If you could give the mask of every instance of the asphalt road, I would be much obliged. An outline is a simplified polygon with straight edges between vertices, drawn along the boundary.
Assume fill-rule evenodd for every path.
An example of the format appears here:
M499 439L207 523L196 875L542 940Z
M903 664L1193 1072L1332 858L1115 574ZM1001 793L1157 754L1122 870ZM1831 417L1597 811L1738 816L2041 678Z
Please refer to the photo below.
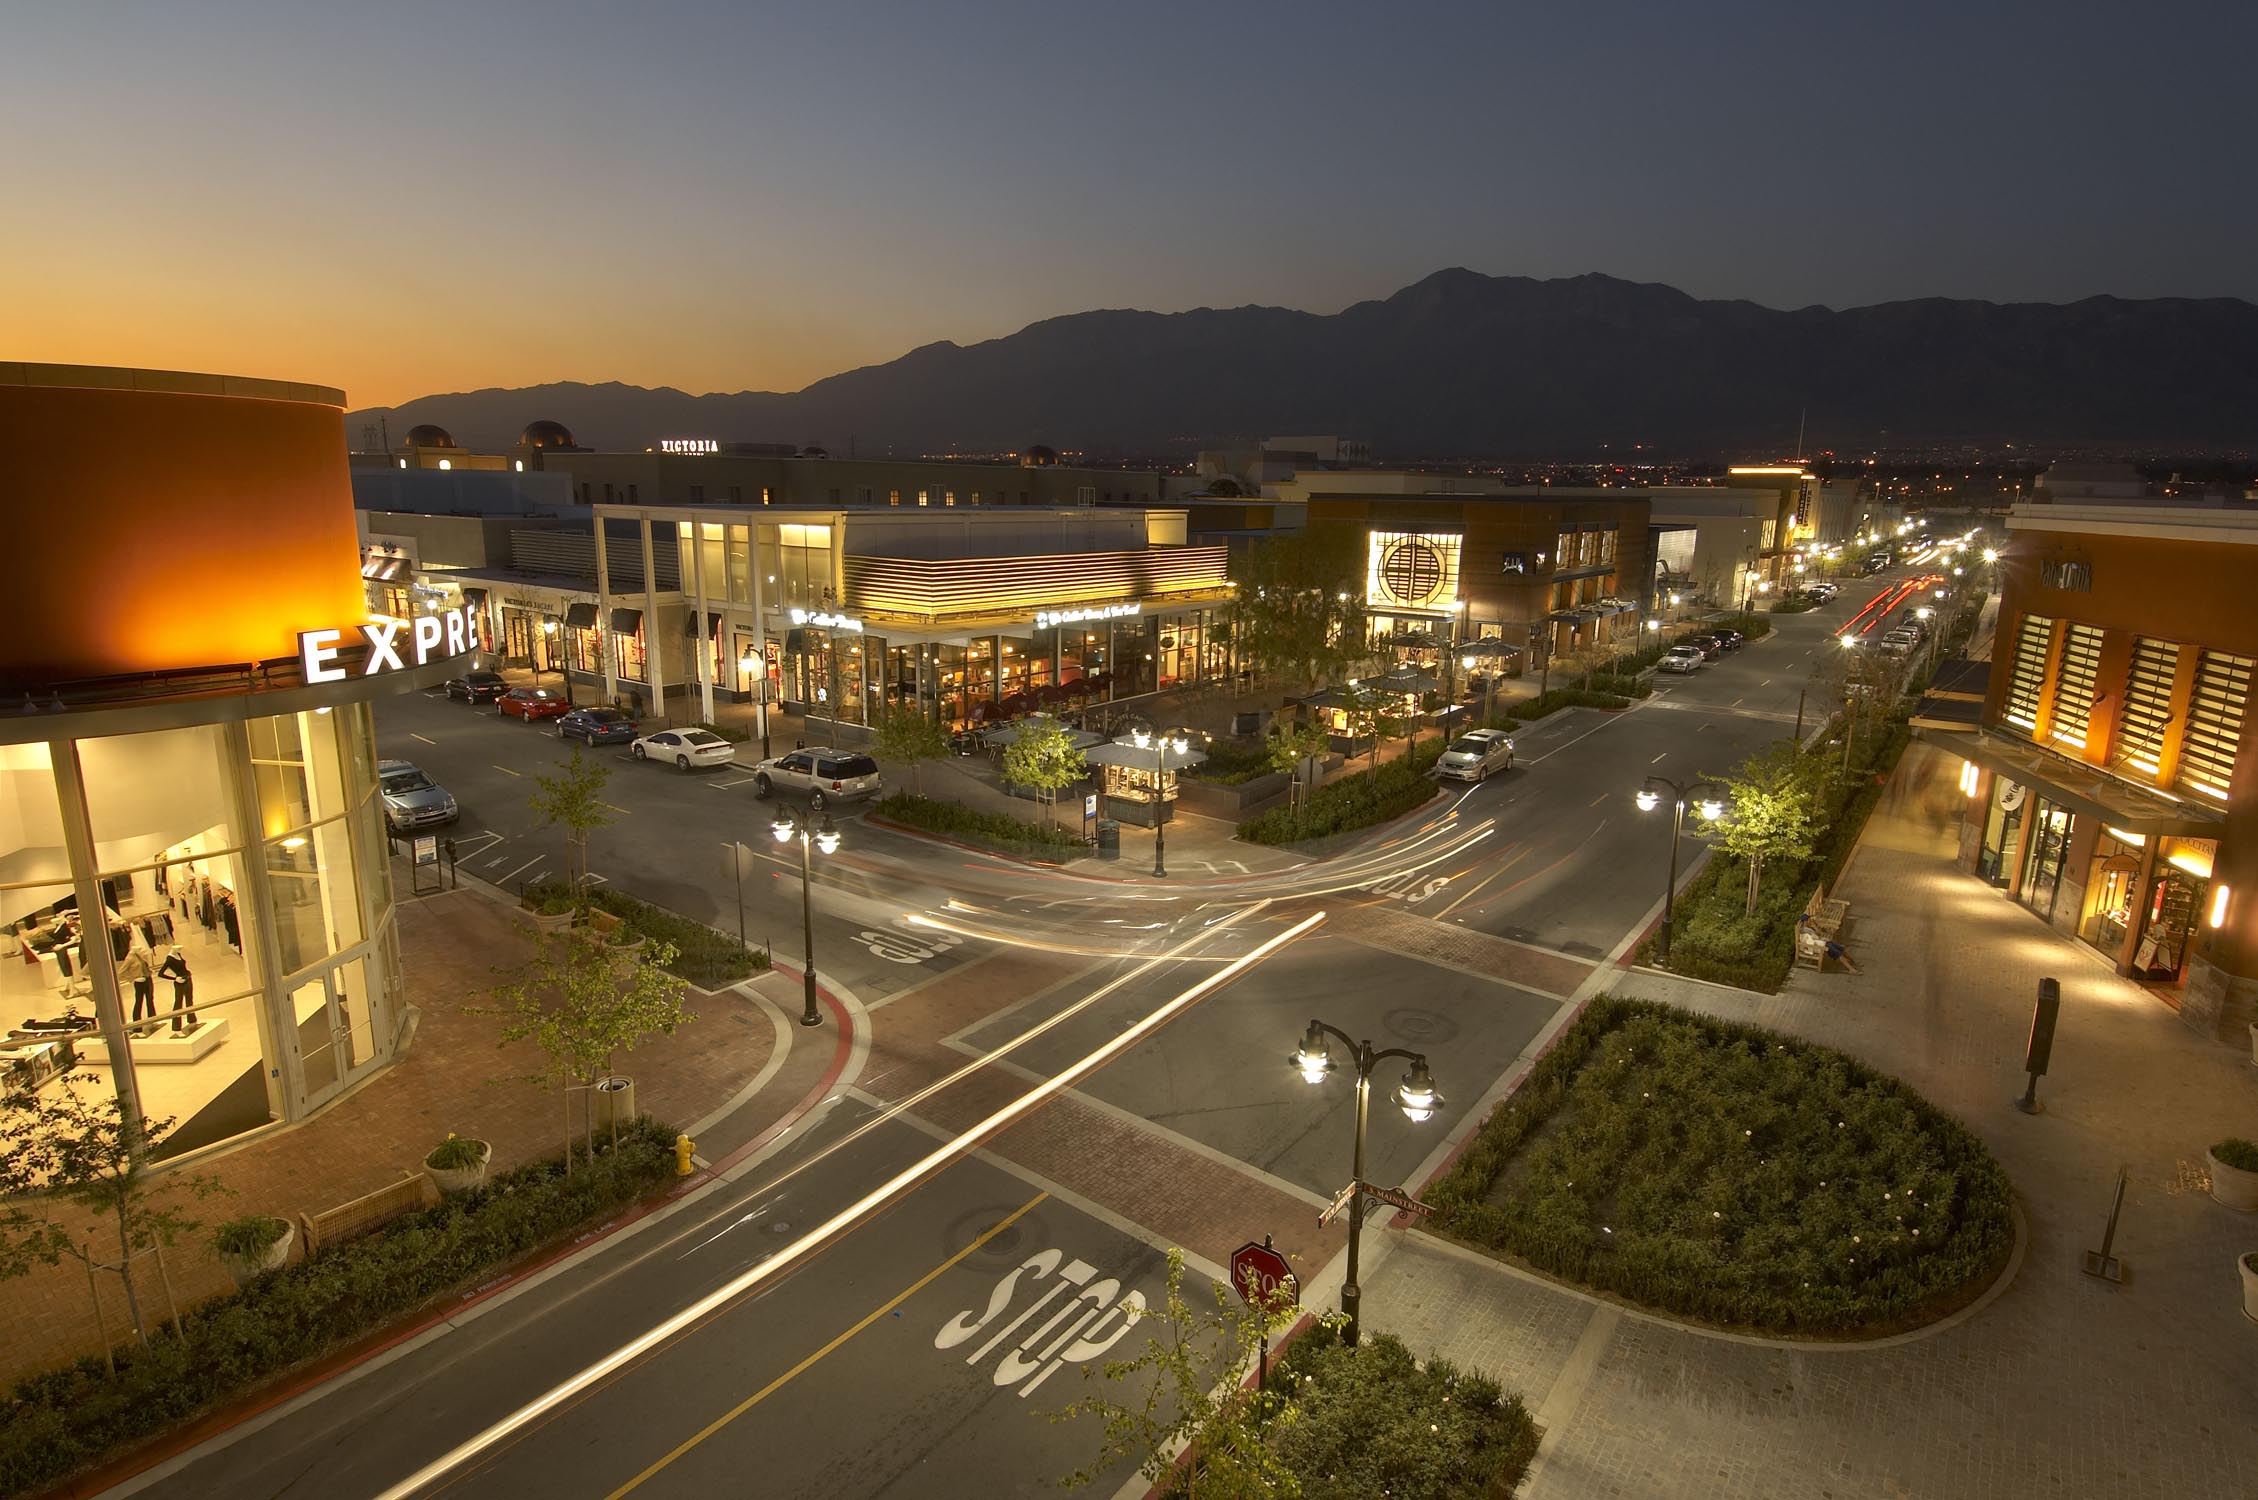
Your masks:
M1164 1301L1166 1254L986 1162L962 1158L831 1245L695 1323L423 1491L444 1496L825 1496L976 1497L1054 1493L1056 1477L1096 1459L1102 1438L1095 1423L1048 1420L1086 1389L1081 1371L1130 1354L1162 1325L1129 1328L1128 1305ZM319 1388L275 1422L246 1428L155 1473L140 1493L163 1497L373 1496L770 1256L808 1227L932 1149L924 1133L888 1122L783 1187L764 1186L863 1122L859 1107L846 1101L792 1154L567 1266L561 1275L345 1380Z

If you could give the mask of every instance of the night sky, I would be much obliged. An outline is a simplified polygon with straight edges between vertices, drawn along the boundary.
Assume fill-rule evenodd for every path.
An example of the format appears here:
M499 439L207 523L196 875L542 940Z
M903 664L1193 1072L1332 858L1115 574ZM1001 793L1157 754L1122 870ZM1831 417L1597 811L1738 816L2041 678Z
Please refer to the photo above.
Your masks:
M1539 277L1597 271L1781 307L1939 296L2063 300L2095 294L2258 297L2258 114L2251 102L2258 4L2013 3L1297 4L324 4L30 2L0 19L0 358L210 369L343 384L357 406L450 389L579 378L708 389L786 389L941 338L970 343L1083 308L1277 304L1330 312L1450 266Z

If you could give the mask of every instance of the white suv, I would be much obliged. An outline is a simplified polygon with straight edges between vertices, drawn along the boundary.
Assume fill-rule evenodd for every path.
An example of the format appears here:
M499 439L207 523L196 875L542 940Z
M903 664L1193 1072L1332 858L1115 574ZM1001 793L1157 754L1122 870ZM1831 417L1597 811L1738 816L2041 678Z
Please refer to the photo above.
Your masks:
M1510 770L1513 764L1514 744L1503 730L1485 729L1468 730L1449 746L1438 759L1435 769L1436 776L1479 782L1494 772Z
M873 797L884 789L877 763L867 754L834 749L802 749L758 763L754 770L757 794L764 798L779 790L822 794L827 801Z

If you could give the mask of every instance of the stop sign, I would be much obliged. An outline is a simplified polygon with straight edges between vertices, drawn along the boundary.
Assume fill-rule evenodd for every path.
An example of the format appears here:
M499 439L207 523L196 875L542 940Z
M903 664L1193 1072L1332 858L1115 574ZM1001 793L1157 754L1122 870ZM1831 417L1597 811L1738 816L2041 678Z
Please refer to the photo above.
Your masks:
M1299 1283L1283 1255L1266 1244L1248 1242L1233 1253L1229 1262L1233 1288L1252 1305L1298 1306Z

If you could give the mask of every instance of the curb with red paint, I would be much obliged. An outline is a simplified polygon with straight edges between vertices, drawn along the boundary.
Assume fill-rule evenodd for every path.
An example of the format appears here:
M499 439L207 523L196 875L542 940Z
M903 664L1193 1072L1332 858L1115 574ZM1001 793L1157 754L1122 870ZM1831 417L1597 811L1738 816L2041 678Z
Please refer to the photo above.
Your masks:
M614 1217L563 1242L532 1252L529 1258L495 1278L391 1327L374 1331L246 1397L201 1416L130 1453L40 1493L42 1500L87 1500L290 1401L447 1322L536 1275L606 1241L630 1225L678 1201L776 1141L826 1099L844 1073L854 1046L853 1017L843 1002L819 985L818 997L833 1013L839 1037L824 1075L784 1115L727 1156L629 1206ZM778 964L778 972L798 973Z

